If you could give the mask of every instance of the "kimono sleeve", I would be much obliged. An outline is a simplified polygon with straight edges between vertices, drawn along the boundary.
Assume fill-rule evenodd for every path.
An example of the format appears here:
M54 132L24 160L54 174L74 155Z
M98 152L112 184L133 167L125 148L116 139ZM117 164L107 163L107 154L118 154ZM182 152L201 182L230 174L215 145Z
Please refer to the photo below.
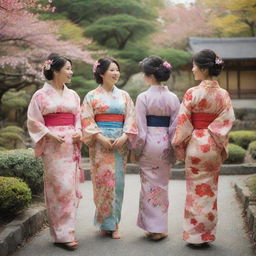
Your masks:
M235 120L235 116L231 100L227 92L226 91L225 98L225 103L221 112L218 116L208 127L208 129L216 144L220 149L221 151L222 160L224 161L228 156L228 152L227 148L228 144L228 134L232 127Z
M123 133L127 133L125 134L127 135L129 140L132 140L134 137L138 132L136 122L135 113L134 104L128 93L125 93L125 99L126 103L125 112L125 119L123 129Z
M101 132L95 121L95 117L92 105L92 95L87 94L84 99L81 109L81 115L82 135L82 141L89 146L91 146L94 144L95 140L95 135Z
M131 148L135 153L135 154L139 156L142 152L144 147L147 135L147 129L146 110L146 104L144 100L143 99L142 95L139 95L137 98L135 108L136 120L138 131L138 133L136 137L135 136L132 142L131 140Z
M191 105L192 95L191 90L188 90L185 94L183 98L177 118L176 122L177 124L174 135L172 141L172 145L174 149L175 153L177 159L185 161L185 157L187 145L192 135L193 129L194 129L191 120L191 113L192 103Z
M80 102L80 98L75 92L76 107L74 115L75 113L75 128L76 132L80 134L81 136L82 134L81 128L82 130L81 121L81 111Z
M44 147L45 136L49 131L47 127L46 128L44 120L40 107L40 99L39 94L33 96L30 103L28 107L27 116L27 125L28 131L32 139L36 144L35 149L35 154L36 156L40 156L42 154Z

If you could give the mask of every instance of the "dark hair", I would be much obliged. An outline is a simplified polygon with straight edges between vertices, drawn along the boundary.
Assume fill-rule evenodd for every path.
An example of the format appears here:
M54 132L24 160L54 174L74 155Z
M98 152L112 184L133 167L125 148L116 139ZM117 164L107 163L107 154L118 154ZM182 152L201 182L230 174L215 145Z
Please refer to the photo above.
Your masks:
M72 61L69 59L65 57L59 55L55 53L51 53L47 58L43 66L43 71L44 75L47 80L53 80L54 76L54 71L60 71L62 67L64 67L66 63L66 62L70 62L72 66ZM48 68L47 66L48 64Z
M93 71L94 77L96 81L98 84L102 84L103 82L103 78L100 76L102 75L107 71L111 63L115 63L120 71L120 67L119 64L114 58L110 57L103 57L99 59L98 59L94 65L93 67Z
M209 75L210 76L218 76L221 72L223 70L224 64L223 60L218 56L217 56L215 52L209 49L204 49L197 53L193 56L193 62L201 69L208 69Z
M157 56L151 56L144 59L140 62L140 67L143 73L147 76L154 75L155 78L158 82L167 81L170 77L172 70L172 68L170 64L162 59L161 57Z

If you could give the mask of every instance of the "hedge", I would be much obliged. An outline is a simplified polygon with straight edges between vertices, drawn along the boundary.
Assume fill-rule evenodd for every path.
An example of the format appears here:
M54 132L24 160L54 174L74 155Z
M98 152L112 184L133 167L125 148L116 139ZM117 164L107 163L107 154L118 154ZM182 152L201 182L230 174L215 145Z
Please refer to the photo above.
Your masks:
M228 147L228 153L229 155L227 160L225 160L225 163L229 164L242 163L244 162L244 159L246 154L246 150L239 146L234 144L229 144Z
M252 175L254 176L250 176L246 181L246 184L249 189L254 197L255 195L256 197L256 175Z
M0 215L3 216L8 215L12 215L25 208L31 201L32 196L31 195L31 191L27 184L20 179L12 177L0 177Z
M254 141L250 143L248 148L249 150L249 152L253 159L256 159L256 141Z
M17 150L0 151L0 176L11 177L16 177L20 178L27 183L31 190L33 194L40 194L43 189L43 166L42 162L39 158L35 158L33 150L25 149L20 149Z
M240 146L245 149L247 149L250 142L255 141L256 139L256 131L249 131L244 130L240 131L233 131L229 133L229 142Z

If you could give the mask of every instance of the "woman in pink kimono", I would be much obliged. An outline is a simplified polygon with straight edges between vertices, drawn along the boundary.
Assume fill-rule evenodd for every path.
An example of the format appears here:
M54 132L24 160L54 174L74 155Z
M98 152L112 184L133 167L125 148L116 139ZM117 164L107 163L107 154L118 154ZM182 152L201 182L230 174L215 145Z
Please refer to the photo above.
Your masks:
M94 200L96 207L95 220L95 224L99 226L102 234L109 235L114 239L120 239L118 223L120 222L124 188L124 176L128 151L126 144L127 140L137 133L137 127L135 121L134 105L128 93L119 89L115 86L120 76L120 71L118 62L111 58L105 58L98 59L93 68L94 78L99 85L96 89L89 92L85 97L82 107L82 115L83 142L89 146L89 153L90 157L91 171L94 193Z
M227 157L228 133L232 127L233 122L235 118L230 98L228 92L220 87L217 81L213 80L213 76L218 76L223 68L223 61L212 51L206 48L193 56L193 68L192 70L195 80L202 80L199 85L191 88L185 93L179 113L176 131L171 145L175 148L177 159L185 161L186 181L186 187L187 191L184 218L184 226L183 239L193 246L201 246L207 243L215 240L216 227L217 221L217 196L219 172L222 163Z
M168 227L168 208L169 204L168 195L168 186L170 174L171 163L175 162L172 149L170 144L175 130L175 125L173 122L178 114L180 102L177 96L173 93L169 91L168 87L163 85L162 82L167 81L170 77L172 68L170 64L157 56L151 56L141 61L141 68L144 75L145 82L149 85L149 89L138 96L136 103L136 119L139 133L136 138L132 143L132 147L137 155L139 160L141 183L139 210L137 225L146 231L146 236L153 240L159 240L167 237Z
M80 158L80 142L81 133L80 110L80 97L72 90L67 88L65 84L70 82L73 74L71 60L52 53L45 62L43 68L44 76L48 81L44 84L43 88L38 90L33 96L28 108L28 119L27 124L29 133L35 144L35 153L38 158L41 155L44 167L44 188L45 198L49 221L50 231L56 246L60 246L71 251L79 245L75 238L75 227L76 211L81 195L78 189L78 185L80 176L79 162Z

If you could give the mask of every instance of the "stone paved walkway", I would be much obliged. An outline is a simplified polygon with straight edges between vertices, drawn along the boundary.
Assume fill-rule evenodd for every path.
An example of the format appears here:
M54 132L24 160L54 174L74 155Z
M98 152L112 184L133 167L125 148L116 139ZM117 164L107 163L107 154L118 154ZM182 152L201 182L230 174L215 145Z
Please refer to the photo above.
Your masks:
M217 238L210 248L202 250L194 250L186 246L186 243L181 239L182 229L182 221L185 193L185 180L171 180L170 187L169 237L159 242L153 242L148 240L143 236L143 232L135 225L138 208L138 198L140 186L139 176L134 174L130 174L126 176L126 185L122 220L120 226L123 238L120 240L114 240L100 236L93 224L94 207L92 199L92 186L90 181L85 182L82 186L84 198L81 202L78 213L77 230L77 237L80 241L80 246L75 252L69 252L59 248L54 247L51 241L48 228L40 232L23 247L17 250L14 256L29 256L33 255L40 256L63 256L67 255L82 256L97 256L101 255L106 256L199 256L253 256L252 245L246 233L243 228L243 221L241 215L241 210L239 204L235 198L235 193L231 183L238 179L242 176L221 176L219 187L219 220L217 232Z

